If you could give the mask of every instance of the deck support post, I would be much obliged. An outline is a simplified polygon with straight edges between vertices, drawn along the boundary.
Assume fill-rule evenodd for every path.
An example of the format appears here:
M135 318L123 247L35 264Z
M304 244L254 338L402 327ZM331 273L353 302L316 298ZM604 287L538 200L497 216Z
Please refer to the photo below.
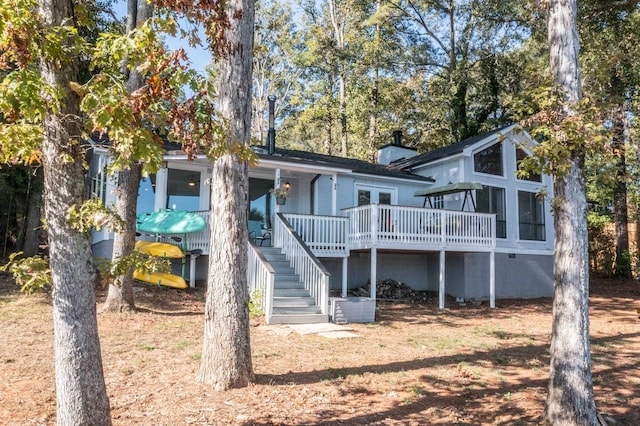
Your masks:
M348 257L343 257L342 266L342 292L341 297L346 299L347 295L348 286L347 279L347 267Z
M490 253L490 308L495 308L495 252L492 250Z
M440 253L439 264L439 309L445 309L445 251L441 249Z
M376 298L377 272L377 249L375 246L371 248L371 260L370 283L370 296L375 302Z

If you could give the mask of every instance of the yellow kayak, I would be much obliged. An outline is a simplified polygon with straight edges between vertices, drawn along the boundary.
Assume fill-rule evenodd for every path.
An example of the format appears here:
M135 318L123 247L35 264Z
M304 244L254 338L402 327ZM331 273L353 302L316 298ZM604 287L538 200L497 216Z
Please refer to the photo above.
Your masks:
M184 253L179 247L172 244L167 243L148 241L144 241L140 240L135 243L135 249L142 253L149 255L171 258L180 258L184 257Z
M134 273L134 279L145 282L151 284L167 287L182 289L186 289L188 286L186 282L182 277L175 275L166 273L156 272L152 272L148 274L141 272L143 271L135 270Z

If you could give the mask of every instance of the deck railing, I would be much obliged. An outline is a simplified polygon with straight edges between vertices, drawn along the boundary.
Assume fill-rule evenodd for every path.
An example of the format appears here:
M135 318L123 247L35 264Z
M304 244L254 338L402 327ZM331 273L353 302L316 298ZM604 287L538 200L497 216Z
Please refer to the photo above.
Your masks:
M254 300L259 299L264 312L266 322L269 324L273 309L273 299L275 276L274 270L259 250L257 250L253 242L248 241L248 256L247 279L249 290L249 296Z
M205 220L206 224L205 228L201 231L189 234L188 233L187 250L195 250L197 249L202 250L202 254L209 255L210 237L210 210L202 210L200 211L195 211L191 212L201 216Z
M495 215L479 213L379 204L370 204L345 210L349 223L348 242L350 249L369 248L373 246L388 248L411 249L444 247L449 248L489 250L495 248Z
M321 263L313 254L294 230L283 214L278 213L275 217L273 223L274 239L273 243L274 247L281 248L286 257L290 262L292 267L299 276L301 281L314 299L316 304L321 308L322 314L328 314L328 308L329 282L330 275L326 268Z
M333 216L325 216L285 213L284 216L292 227L317 257L343 257L348 256L347 239L346 241L347 217Z
M369 248L373 246L402 249L431 249L442 247L449 249L474 249L489 250L495 248L495 215L491 214L391 205L371 204L343 210L346 216L322 216L287 213L283 215L293 229L317 257L340 257L347 256L349 250L365 248ZM209 211L195 211L207 221L207 227L202 231L188 235L188 250L201 249L204 255L209 253ZM278 232L274 225L274 235Z

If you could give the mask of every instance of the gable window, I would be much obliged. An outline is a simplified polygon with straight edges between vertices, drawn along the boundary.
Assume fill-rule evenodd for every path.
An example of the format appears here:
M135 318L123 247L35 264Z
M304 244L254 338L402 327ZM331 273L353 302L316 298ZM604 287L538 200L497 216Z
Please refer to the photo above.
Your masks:
M521 162L529 157L525 151L520 148L516 148L516 170L520 170L521 166ZM527 177L518 177L518 179L535 182L543 182L540 174L530 172Z
M518 191L519 239L524 240L546 241L544 215L544 203L542 198L538 197L536 193L524 191Z
M474 171L478 173L490 174L491 175L503 176L503 156L502 143L499 142L485 149L474 154Z
M491 213L496 215L496 238L506 238L506 213L505 192L504 188L493 187L489 186L485 186L480 190L476 190L476 211L482 213Z

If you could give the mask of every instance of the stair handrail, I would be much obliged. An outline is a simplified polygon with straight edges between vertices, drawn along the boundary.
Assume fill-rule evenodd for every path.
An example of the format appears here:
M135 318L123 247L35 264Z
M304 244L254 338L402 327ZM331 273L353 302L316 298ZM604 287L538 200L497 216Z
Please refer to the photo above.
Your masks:
M329 286L330 274L326 267L322 264L296 232L282 213L276 213L273 225L274 237L273 246L281 249L284 254L310 294L314 298L316 305L320 307L322 314L327 315L328 311Z
M275 271L261 251L252 240L248 240L248 256L247 279L249 290L249 296L260 295L266 323L269 324L273 311L273 301L275 277Z

